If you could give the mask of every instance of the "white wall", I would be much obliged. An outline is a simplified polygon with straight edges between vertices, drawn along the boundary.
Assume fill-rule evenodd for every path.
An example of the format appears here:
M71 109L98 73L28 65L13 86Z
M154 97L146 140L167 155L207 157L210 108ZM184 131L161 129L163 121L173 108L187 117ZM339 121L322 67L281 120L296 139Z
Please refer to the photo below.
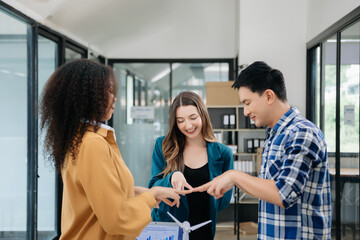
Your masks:
M306 22L307 2L295 0L240 0L240 9L239 64L250 64L258 60L264 61L274 68L278 69L284 74L287 91L288 100L290 104L296 106L305 117L306 113Z
M307 12L308 10L307 33L307 41L310 41L322 32L342 18L360 5L359 0L308 0L308 5Z

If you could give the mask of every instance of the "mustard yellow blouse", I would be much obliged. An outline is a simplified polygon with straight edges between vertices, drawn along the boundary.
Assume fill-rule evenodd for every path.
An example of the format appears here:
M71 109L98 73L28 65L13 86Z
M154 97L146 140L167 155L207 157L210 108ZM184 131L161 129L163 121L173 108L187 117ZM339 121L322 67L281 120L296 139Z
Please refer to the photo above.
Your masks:
M62 170L63 188L62 219L61 224L62 234L60 240L71 239L99 239L103 240L112 239L135 239L147 225L151 220L151 209L155 206L156 202L152 194L148 192L139 195L135 197L133 176L125 164L122 158L114 137L114 132L108 129L101 128L95 133L93 127L90 127L83 137L75 163L73 163L69 153L66 158L65 166Z

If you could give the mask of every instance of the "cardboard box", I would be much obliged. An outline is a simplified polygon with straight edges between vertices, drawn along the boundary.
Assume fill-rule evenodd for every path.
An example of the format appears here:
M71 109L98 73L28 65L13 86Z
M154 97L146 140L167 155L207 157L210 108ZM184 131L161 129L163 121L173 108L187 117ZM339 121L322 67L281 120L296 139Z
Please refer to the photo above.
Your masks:
M206 82L206 105L211 106L219 106L217 105L225 106L230 105L234 106L240 105L239 97L238 94L238 90L230 87L233 85L234 81L229 81L225 82Z
M243 223L239 223L240 234L245 235L256 235L258 232L258 224L253 222L241 222Z
M258 147L260 148L257 148L256 164L256 168L257 174L259 174L261 169L262 157L263 147Z

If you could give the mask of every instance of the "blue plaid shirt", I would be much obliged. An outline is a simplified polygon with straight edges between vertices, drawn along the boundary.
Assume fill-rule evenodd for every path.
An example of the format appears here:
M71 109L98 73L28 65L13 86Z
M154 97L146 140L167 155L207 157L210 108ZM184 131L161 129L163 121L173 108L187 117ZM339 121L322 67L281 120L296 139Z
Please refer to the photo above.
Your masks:
M264 147L262 158L262 165L259 178L266 179L274 179L280 196L285 209L273 204L259 200L258 239L331 239L331 195L327 153L327 148L323 134L320 129L311 122L300 116L298 110L293 107L283 116L272 129L267 128L267 138Z

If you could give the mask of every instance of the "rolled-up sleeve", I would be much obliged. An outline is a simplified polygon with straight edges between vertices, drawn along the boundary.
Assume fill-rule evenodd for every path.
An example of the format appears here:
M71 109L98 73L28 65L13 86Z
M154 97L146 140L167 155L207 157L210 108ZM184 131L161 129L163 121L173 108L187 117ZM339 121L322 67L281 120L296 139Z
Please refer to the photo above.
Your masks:
M311 130L304 128L306 129L301 129L291 135L292 137L286 142L284 158L282 161L282 166L279 170L279 174L276 176L275 181L277 187L283 204L285 208L288 208L295 204L301 196L309 178L310 173L312 169L318 162L318 155L320 150L318 146L317 140Z

